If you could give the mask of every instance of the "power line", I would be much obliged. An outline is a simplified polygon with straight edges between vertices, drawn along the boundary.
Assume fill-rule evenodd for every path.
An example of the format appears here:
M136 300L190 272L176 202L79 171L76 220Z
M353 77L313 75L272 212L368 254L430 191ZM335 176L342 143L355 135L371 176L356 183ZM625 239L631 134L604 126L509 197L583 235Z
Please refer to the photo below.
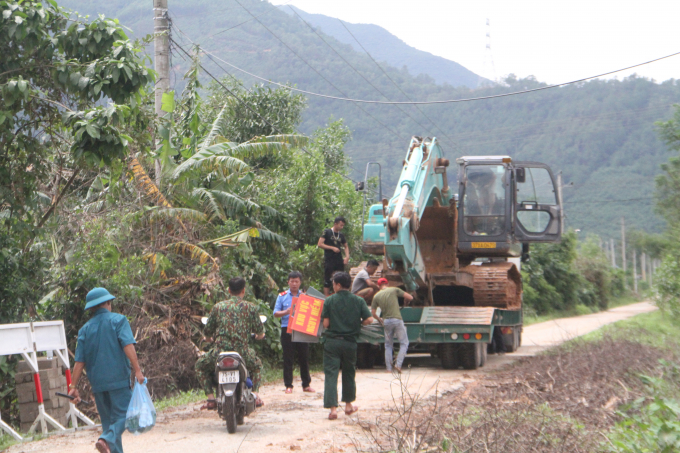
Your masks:
M306 60L303 58L288 45L265 25L245 7L241 4L239 0L234 0L247 12L275 38L287 48L297 57L329 84L344 96L348 96L344 92L324 76ZM395 137L400 138L398 133L383 123L360 106L356 106L373 119L384 128L392 133ZM286 87L283 85L276 83L278 86ZM290 88L291 90L300 91L294 88Z
M409 101L413 101L404 91L389 75L384 69L372 56L356 37L349 29L342 20L338 19L341 24L354 40L381 71L392 83ZM416 109L438 130L449 140L453 143L455 148L456 141L450 137L428 116L416 105Z
M360 103L387 105L395 104L404 105L417 105L440 104L457 103L492 99L512 96L541 91L582 82L602 77L624 71L680 55L680 51L672 54L627 67L567 82L526 90L494 95L484 96L472 98L442 100L436 101L389 101L367 100L333 96L290 87L291 90L312 96L320 97L335 100ZM224 63L237 70L250 76L266 82L283 87L288 87L285 85L265 78L249 72L226 61L203 49L204 52L212 54L216 58Z
M366 77L362 74L345 58L322 37L308 22L304 20L294 8L289 7L298 18L309 27L312 32L314 33L339 57L356 73L365 81L387 100L390 100L388 96L384 93L377 87ZM407 112L400 107L401 106L396 106L400 111L406 115L425 131L428 129L421 124Z
M252 17L252 18L242 22L229 28L220 31L210 35L205 38L208 39L214 36L224 33L247 23L255 19L255 17ZM292 0L288 0L288 1L283 4L284 5L280 5L277 7L273 7L268 9L263 13L257 16L257 17L261 17L272 12L275 9L288 5ZM243 6L239 4L240 5L242 9L244 7Z
M209 59L218 67L223 71L245 90L250 93L253 92L245 86L242 81L241 81L230 73L224 68L217 63L210 54L207 54ZM200 45L191 40L183 31L173 24L173 27L190 42L194 45L201 49ZM347 161L346 166L353 171L360 174L360 172ZM273 128L275 128L263 117L258 113L256 114L264 120ZM326 164L327 167L337 172L337 170L330 166L331 165ZM355 184L357 182L349 178L347 178ZM212 77L208 71L205 72ZM370 189L373 192L377 194L374 190ZM205 69L201 64L201 66L205 71ZM182 49L183 50L186 54L186 50ZM172 40L178 45L176 41ZM304 148L303 151L307 152ZM217 80L213 76L213 79Z
M281 134L283 133L280 129L264 117L254 110L243 100L214 76L199 62L198 65L205 73L245 107L252 113L256 115L266 123L271 128ZM327 168L356 185L357 182L337 170L324 162L324 164ZM188 58L192 58L190 54L178 43L171 38L170 39L174 42L175 46L183 52ZM316 156L303 147L299 148L311 157L316 158L318 157Z
M624 199L606 200L586 200L568 201L564 201L563 204L576 204L574 203L583 204L595 204L608 203L625 202L640 201L644 201L655 200L655 197L643 197L641 198Z

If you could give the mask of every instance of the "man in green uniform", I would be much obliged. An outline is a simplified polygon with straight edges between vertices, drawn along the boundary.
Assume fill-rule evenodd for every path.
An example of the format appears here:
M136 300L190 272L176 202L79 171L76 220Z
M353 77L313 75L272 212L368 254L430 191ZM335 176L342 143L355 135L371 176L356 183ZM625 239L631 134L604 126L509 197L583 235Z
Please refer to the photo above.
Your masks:
M80 402L77 384L85 367L95 400L102 426L102 434L94 445L100 453L123 453L121 435L125 430L125 420L132 393L130 386L130 377L132 369L139 384L145 380L138 363L135 347L136 343L127 318L120 314L111 313L111 300L115 298L105 288L94 288L87 294L85 308L93 312L92 318L79 330L75 358L74 372L69 394L75 397L74 404Z
M253 382L253 391L257 391L259 387L262 364L256 353L248 344L251 333L255 333L258 340L264 339L264 327L259 317L257 307L253 304L244 300L246 282L242 277L230 279L228 288L231 298L214 305L204 331L205 336L213 339L214 343L210 351L199 358L195 366L197 377L207 396L208 400L204 408L214 410L217 406L214 396L214 377L216 362L220 352L227 351L234 351L239 353L244 360ZM256 396L256 406L261 406L264 402Z
M338 372L342 369L342 402L345 402L345 414L350 415L359 409L351 404L356 398L355 372L357 353L357 340L361 330L361 326L370 324L373 319L364 299L350 293L351 277L346 272L338 272L332 276L332 283L335 294L326 299L324 305L321 316L325 330L323 335L324 349L324 370L325 376L324 407L330 409L329 420L337 419L338 398L337 391Z
M395 335L400 344L398 356L395 365L396 370L401 373L402 365L409 346L409 342L407 332L400 311L398 298L404 298L404 305L408 305L413 298L413 296L396 287L388 287L388 280L385 278L381 278L377 281L380 291L374 296L371 307L373 316L383 324L385 341L385 354L386 368L388 372L392 372L393 356L393 347ZM377 315L377 309L380 309L382 318Z

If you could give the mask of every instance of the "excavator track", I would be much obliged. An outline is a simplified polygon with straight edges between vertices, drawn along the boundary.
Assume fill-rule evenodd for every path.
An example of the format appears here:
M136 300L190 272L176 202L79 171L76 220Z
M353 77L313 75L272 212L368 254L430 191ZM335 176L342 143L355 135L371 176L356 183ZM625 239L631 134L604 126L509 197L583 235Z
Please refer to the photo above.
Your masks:
M474 273L473 287L474 301L476 306L489 306L510 309L517 309L521 307L522 284L520 275L513 263L505 262L479 266Z

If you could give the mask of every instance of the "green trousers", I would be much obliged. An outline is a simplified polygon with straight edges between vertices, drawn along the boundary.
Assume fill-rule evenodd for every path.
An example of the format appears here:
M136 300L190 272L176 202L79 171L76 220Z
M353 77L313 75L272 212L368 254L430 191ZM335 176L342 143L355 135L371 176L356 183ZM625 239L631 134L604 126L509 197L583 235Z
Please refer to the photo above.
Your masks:
M130 403L132 392L130 387L114 390L94 393L96 407L101 419L102 431L100 438L106 441L110 449L111 453L123 453L122 442L121 436L125 430L125 424L128 407Z
M338 407L338 397L337 390L338 374L342 369L342 402L350 403L356 400L356 392L355 373L357 354L357 344L349 341L327 338L324 343L324 361L323 359L325 377L324 390L324 408Z

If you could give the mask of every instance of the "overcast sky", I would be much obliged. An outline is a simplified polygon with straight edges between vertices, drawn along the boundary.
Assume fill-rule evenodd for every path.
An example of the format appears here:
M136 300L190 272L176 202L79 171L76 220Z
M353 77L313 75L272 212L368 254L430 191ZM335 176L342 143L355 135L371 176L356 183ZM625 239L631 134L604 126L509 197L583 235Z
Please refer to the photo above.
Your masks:
M381 26L415 48L458 62L474 72L491 79L513 73L522 77L533 75L540 81L558 83L610 71L680 51L680 0L617 1L587 0L554 1L548 0L388 0L270 0L274 5L291 4L307 12L322 14L353 23L371 23ZM621 78L634 72L659 81L680 77L680 55L617 75ZM490 22L490 38L493 67L485 56L487 25L487 17Z

